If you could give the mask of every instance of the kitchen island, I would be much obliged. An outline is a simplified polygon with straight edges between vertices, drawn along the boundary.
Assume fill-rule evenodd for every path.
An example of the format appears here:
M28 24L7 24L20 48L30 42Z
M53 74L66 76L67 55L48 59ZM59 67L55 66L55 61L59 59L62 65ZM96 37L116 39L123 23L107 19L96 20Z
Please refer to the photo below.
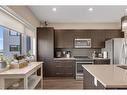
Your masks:
M124 67L127 67L127 65L125 66L121 66L125 68L118 67L121 65L83 65L83 88L86 89L127 89L127 68Z

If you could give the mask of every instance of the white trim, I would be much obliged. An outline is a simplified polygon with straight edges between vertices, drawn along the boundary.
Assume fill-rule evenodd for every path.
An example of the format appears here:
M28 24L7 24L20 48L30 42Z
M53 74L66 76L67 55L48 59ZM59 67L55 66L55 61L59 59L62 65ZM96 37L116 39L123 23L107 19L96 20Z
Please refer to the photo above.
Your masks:
M22 17L15 12L10 8L6 6L0 6L0 9L8 14L20 22L27 27L35 32L36 31L36 27L35 27L27 21Z

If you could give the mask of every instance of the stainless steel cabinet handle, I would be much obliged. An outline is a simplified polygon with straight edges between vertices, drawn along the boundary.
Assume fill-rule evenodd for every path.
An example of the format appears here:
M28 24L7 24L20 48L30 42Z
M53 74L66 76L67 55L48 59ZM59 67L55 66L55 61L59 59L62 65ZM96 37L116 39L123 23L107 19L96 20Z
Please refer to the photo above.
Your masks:
M55 73L58 75L62 74L64 73Z
M57 61L59 60L53 62L58 63L56 62L60 63L63 61Z
M56 68L72 68L74 66L56 66Z
M63 66L55 66L58 68L65 67Z
M67 73L65 74L72 75L72 73L71 73Z

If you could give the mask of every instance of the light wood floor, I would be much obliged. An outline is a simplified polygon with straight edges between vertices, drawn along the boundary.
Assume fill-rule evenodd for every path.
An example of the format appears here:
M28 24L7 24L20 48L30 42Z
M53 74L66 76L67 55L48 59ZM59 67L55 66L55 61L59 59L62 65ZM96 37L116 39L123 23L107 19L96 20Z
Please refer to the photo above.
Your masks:
M83 81L78 81L72 78L54 78L48 77L50 78L44 78L43 83L43 89L57 89L55 90L60 89L62 89L60 90L65 89L70 90L71 88L71 90L75 89L80 90L78 89L83 89Z

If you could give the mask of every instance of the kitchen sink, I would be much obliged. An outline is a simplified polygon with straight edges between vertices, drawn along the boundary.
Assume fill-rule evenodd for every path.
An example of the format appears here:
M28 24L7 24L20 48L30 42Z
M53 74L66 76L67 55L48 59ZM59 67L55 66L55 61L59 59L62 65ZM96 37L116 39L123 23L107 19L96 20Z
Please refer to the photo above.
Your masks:
M127 70L127 66L121 65L123 66L116 66L121 68Z

